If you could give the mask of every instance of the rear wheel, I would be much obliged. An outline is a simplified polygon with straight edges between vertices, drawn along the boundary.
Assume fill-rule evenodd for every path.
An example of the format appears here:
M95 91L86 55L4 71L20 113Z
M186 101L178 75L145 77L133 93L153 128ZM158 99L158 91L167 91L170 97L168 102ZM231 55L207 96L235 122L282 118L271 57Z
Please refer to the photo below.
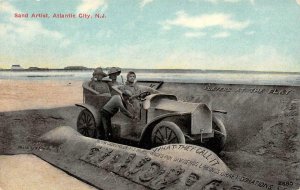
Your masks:
M215 152L215 153L219 153L223 149L226 142L227 137L227 133L224 125L219 119L215 118L214 117L212 124L212 125L214 132L214 136L205 143L206 147Z
M77 128L78 132L87 137L90 137L95 138L96 136L96 123L93 114L87 109L85 109L80 112L80 113L77 120Z
M169 144L184 144L185 142L185 138L183 133L181 130L175 123L167 121L162 121L155 126L152 132L151 138L152 146L153 147Z

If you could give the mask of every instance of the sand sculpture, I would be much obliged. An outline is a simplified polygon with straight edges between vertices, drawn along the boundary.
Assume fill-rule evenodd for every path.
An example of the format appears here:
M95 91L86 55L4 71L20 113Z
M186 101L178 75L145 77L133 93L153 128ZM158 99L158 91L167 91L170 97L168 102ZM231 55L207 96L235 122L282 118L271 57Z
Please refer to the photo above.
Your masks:
M210 189L272 189L277 185L270 183L233 173L217 155L208 149L199 146L184 144L173 144L162 146L149 150L118 144L111 142L87 138L80 135L74 130L67 127L59 127L42 136L40 140L47 144L53 135L55 136L57 141L63 142L57 146L61 147L59 152L43 151L36 151L35 154L69 173L94 186L103 189L110 189L118 187L118 189L132 189L130 188L145 189L201 189L205 190ZM69 135L65 135L67 130Z

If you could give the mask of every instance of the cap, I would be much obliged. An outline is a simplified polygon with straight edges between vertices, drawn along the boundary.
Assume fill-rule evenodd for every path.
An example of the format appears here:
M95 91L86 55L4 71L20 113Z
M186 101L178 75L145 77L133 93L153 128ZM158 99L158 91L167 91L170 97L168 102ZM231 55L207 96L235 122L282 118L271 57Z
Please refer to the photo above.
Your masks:
M108 75L116 73L118 73L118 76L121 72L121 69L118 67L111 67L109 71L108 70Z

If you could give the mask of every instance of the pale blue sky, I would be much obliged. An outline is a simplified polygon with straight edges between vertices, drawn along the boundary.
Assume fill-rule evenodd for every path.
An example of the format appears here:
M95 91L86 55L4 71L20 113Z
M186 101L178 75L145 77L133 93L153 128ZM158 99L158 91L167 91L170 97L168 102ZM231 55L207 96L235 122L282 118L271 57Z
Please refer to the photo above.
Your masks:
M300 0L145 0L17 0L0 0L0 68L9 68L13 64L20 64L26 68L31 66L61 68L71 65L81 65L89 67L107 67L112 66L142 68L179 68L247 70L282 71L300 71ZM102 13L106 15L106 19L54 19L14 18L15 13L46 13L52 17L52 13L85 13L89 14Z

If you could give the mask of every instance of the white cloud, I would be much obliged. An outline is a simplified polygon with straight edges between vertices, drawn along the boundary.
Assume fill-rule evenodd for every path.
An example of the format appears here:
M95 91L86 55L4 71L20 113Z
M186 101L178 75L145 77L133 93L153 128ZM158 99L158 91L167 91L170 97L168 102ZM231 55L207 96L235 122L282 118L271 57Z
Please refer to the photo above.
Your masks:
M218 0L204 0L207 2L214 3L214 4L218 3Z
M224 2L235 3L242 1L240 0L224 0Z
M205 0L205 1L216 4L217 3L223 2L230 3L237 3L241 1L242 0Z
M112 35L112 31L111 30L107 30L103 29L104 30L101 30L96 34L97 38L101 38L99 39L104 38L110 38Z
M77 8L77 13L87 13L94 12L101 7L102 7L103 11L107 8L107 0L82 0L80 5Z
M240 21L234 20L230 14L221 13L205 14L195 16L191 16L187 14L183 11L177 12L177 16L175 19L171 20L166 20L163 24L164 29L165 27L178 26L193 29L202 29L210 27L220 27L224 29L239 30L241 30L248 27L250 23L249 21Z
M185 37L190 38L198 38L202 37L206 35L206 33L202 32L186 32L184 35Z
M203 52L203 51L192 50L187 52L178 52L180 51L173 52L167 55L153 66L157 68L166 68L189 69L200 69L223 70L243 70L266 71L295 71L300 70L300 66L295 59L284 53L272 47L268 46L259 46L251 52L246 53L243 55L221 55Z
M286 54L282 51L280 51L273 47L269 46L259 46L252 52L248 54L238 57L234 60L236 64L240 63L243 67L249 68L252 70L263 70L268 71L272 70L279 71L291 71L300 70L299 66L293 58Z
M145 7L146 5L153 2L155 0L141 0L140 5L141 8Z
M44 27L38 20L23 18L13 18L14 13L22 11L15 8L12 4L7 1L0 1L0 14L2 18L0 22L0 44L5 44L0 47L2 54L0 57L0 63L2 67L9 68L13 64L20 64L25 67L33 66L37 63L42 65L44 67L48 65L52 64L54 59L59 59L59 56L54 56L52 52L55 51L58 55L62 47L65 48L70 46L71 42L65 35L59 32L54 30L50 30Z
M232 3L236 3L242 1L240 0L224 0L225 2Z
M6 22L4 22L0 23L0 33L1 39L6 39L6 41L10 40L15 43L18 41L18 43L30 42L34 40L38 36L59 40L63 40L65 38L64 35L56 31L46 29L43 26L40 22L34 20L26 19L21 19L12 17L16 12L20 12L20 11L16 9L13 5L7 2L1 1L0 4L0 13L4 13L6 17Z
M255 33L255 31L248 31L244 33L247 35L254 35Z
M17 11L11 4L5 1L2 1L0 0L0 12L7 13L12 13Z
M230 36L230 33L226 32L220 32L218 33L213 35L212 37L215 38L225 38Z
M165 30L170 30L172 27L170 25L166 25L163 21L162 23L159 23L162 25L162 29Z
M296 1L298 4L299 6L300 4L300 0L296 0Z
M205 1L203 2L208 2L213 4L228 3L236 3L245 2L249 2L253 5L255 4L255 0L189 0L191 2L195 2L197 3L201 2Z

